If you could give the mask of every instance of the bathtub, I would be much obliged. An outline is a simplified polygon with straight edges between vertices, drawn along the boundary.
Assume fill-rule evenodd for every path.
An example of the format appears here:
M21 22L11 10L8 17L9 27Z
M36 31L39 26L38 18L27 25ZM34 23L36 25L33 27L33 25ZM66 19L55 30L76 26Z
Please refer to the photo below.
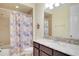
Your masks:
M9 50L11 49L7 48L0 48L0 56L9 56L10 55Z
M27 47L29 48L25 48L24 50L21 54L21 56L33 56L33 47Z
M32 56L33 54L33 47L27 47L29 48L25 48L22 53L19 54L21 55L14 55L17 56ZM0 56L10 56L10 48L0 48Z

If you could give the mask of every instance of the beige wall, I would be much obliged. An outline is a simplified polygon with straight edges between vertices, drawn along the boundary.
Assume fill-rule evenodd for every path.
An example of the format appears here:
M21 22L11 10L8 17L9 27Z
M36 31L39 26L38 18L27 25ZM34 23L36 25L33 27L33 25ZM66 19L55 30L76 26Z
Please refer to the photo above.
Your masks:
M50 15L49 18L48 22L49 28L49 36L52 36L53 35L52 28L52 15Z
M47 20L48 22L48 36L52 36L52 14L44 13L44 17L45 15L44 20L44 21Z
M36 4L35 9L35 18L36 24L35 25L37 28L37 24L41 25L40 26L40 28L38 30L36 27L36 31L35 29L36 33L36 39L39 38L43 38L44 34L44 4Z
M9 14L5 11L0 9L0 46L7 45L11 44L10 43L10 28L9 25L10 27L9 22Z
M52 30L53 34L52 32L53 36L62 37L69 37L69 5L67 4L65 4L57 8L52 11L53 12L52 15L52 25L53 23L52 28Z

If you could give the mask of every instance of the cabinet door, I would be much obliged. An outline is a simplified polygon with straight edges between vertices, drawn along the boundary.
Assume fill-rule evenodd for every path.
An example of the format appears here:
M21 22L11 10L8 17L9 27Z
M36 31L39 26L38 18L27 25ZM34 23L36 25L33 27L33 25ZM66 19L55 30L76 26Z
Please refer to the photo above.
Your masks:
M39 48L39 45L41 45L35 42L33 42L33 46L37 48Z
M51 56L53 54L52 50L53 52L53 50L45 46L41 45L40 46L40 50L44 51L46 53Z
M40 56L50 56L42 51L40 51Z
M33 55L35 56L39 56L39 49L38 49L34 47L33 50Z

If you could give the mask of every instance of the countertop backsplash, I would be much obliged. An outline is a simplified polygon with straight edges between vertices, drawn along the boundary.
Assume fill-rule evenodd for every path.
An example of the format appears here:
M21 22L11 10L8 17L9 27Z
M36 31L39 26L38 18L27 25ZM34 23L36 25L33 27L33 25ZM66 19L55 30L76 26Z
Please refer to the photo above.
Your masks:
M45 37L43 38L50 39L57 41L60 41L72 44L79 45L79 39L67 38L55 37Z

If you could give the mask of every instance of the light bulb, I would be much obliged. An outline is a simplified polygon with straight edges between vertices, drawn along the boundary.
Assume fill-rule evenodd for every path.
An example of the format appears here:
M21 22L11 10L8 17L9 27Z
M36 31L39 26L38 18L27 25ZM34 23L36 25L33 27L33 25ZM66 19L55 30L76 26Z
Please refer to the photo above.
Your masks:
M51 4L51 6L49 6L49 9L53 9L54 8Z
M49 6L49 4L45 4L45 8L48 8Z
M59 3L55 3L55 7L58 7L60 4Z
M19 6L16 6L16 8L19 8Z

